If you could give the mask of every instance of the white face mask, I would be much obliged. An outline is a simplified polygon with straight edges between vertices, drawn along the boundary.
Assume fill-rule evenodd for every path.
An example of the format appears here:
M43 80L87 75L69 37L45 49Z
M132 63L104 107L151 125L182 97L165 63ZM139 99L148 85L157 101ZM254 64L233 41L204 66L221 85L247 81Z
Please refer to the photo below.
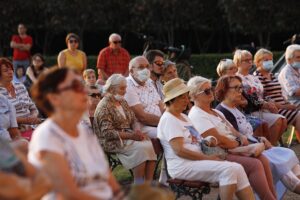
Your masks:
M113 96L115 97L114 98L118 101L122 101L124 98L124 96L117 94Z
M300 69L300 62L295 62L291 64L292 67L298 69Z
M270 69L272 69L274 65L273 66L273 61L271 60L267 61L263 61L263 64L262 62L264 70L268 71L268 72L272 70Z
M144 82L146 82L150 77L150 72L146 67L145 69L136 71L136 77L139 81Z

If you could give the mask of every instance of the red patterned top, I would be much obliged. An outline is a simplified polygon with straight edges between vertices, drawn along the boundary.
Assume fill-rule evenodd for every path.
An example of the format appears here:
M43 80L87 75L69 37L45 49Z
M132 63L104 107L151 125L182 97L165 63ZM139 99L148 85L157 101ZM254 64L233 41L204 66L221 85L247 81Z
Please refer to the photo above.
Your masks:
M122 48L120 48L117 52L113 52L113 49L109 47L107 47L103 49L99 52L97 63L97 68L102 69L108 76L108 77L115 73L121 73L119 74L125 75L128 70L128 65L130 60L130 56L126 49Z

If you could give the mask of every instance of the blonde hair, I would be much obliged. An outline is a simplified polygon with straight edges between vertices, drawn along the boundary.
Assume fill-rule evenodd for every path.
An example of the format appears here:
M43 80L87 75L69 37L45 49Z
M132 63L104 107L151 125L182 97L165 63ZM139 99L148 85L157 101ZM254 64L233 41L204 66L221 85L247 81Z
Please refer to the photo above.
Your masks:
M247 50L243 50L237 49L239 50L236 50L233 57L233 61L237 67L238 67L242 59L242 56L247 55L251 55L252 57L252 54Z
M204 77L200 76L195 76L193 77L188 81L187 86L190 87L190 91L189 94L191 98L192 101L194 101L195 97L198 92L199 86L200 88L203 84L207 83L211 83L211 80L208 79Z
M83 78L85 79L89 74L94 73L96 75L95 71L92 69L87 69L83 71Z
M257 67L258 66L258 62L263 58L264 54L268 54L273 56L273 53L270 51L266 49L262 48L260 49L259 49L256 53L254 57L254 63Z
M220 76L224 75L225 72L230 66L235 65L235 64L232 59L224 59L220 60L220 61L216 69L218 75Z

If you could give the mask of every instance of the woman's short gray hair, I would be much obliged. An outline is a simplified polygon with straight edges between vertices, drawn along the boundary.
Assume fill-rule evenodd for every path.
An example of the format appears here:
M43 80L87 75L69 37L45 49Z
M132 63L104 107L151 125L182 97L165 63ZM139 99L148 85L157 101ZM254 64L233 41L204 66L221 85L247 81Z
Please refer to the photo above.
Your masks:
M225 73L225 72L230 66L235 65L232 59L222 59L219 63L216 70L218 75L221 76Z
M126 78L121 74L114 74L110 76L107 80L103 88L103 93L111 92L112 88L118 86L123 82L127 83L126 82Z
M200 87L205 83L211 83L211 80L208 79L204 77L200 76L195 76L193 77L188 81L187 86L191 87L190 88L190 92L189 93L192 101L194 101L195 97L199 91L199 87Z
M287 63L289 63L288 61L293 58L295 50L296 51L300 51L300 45L296 44L291 44L293 45L290 45L286 48L285 57Z

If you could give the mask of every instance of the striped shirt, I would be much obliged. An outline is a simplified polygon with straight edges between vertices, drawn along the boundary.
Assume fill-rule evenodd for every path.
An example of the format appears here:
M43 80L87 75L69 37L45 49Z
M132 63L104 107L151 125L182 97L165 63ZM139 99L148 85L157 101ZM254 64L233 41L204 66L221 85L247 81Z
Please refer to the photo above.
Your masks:
M35 105L29 96L29 95L25 87L22 83L16 83L14 82L12 83L14 88L15 89L16 97L12 97L8 92L6 88L2 87L0 87L0 94L1 94L7 97L11 104L15 107L16 111L16 117L22 117L35 116L35 118L38 114L38 111Z
M265 99L268 98L279 104L284 104L288 103L286 99L284 97L282 93L282 89L280 84L277 78L271 73L271 79L269 79L263 76L259 71L255 71L253 74L258 77L262 84L264 88L264 94L263 94ZM280 114L286 117L288 121L288 124L292 123L295 119L298 113L298 110L279 109L279 114Z

